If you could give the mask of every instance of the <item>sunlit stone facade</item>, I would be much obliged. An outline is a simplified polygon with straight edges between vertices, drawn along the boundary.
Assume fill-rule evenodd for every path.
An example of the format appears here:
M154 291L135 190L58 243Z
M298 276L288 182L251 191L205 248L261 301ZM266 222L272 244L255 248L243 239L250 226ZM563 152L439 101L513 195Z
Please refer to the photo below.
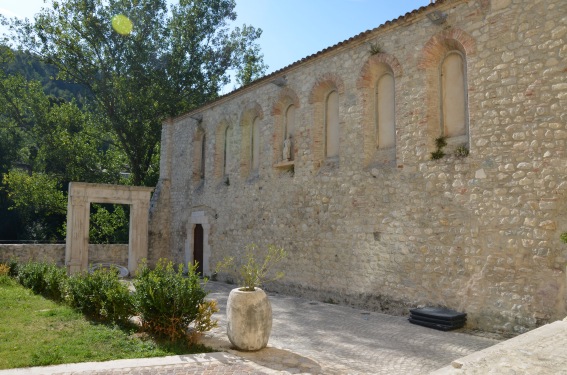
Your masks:
M282 266L287 276L268 288L324 301L333 301L398 314L418 305L445 306L468 314L468 327L518 332L567 316L567 246L558 238L567 228L567 3L563 0L445 0L429 5L313 55L163 125L160 179L151 205L150 259L166 256L181 262L200 260L204 274L211 274L217 261L227 255L240 255L246 244L278 244L290 253ZM439 159L431 159L441 136L446 137ZM433 11L447 16L442 24L431 22Z

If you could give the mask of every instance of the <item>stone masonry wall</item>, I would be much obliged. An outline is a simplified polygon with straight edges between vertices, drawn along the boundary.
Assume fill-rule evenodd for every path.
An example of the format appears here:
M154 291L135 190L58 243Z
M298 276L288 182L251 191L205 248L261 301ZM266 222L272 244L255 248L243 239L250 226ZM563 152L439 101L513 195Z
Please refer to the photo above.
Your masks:
M521 332L567 315L566 281L567 247L559 241L559 234L567 230L567 126L567 2L560 0L444 0L422 8L301 61L163 126L162 160L168 160L166 170L162 164L161 201L152 203L155 214L149 230L166 240L152 242L150 253L168 254L179 263L185 260L184 253L192 238L191 213L204 210L209 218L210 269L226 255L240 255L247 243L278 244L289 252L283 266L286 276L270 289L397 314L407 313L408 308L423 305L444 306L468 313L468 327L496 331ZM435 139L441 135L440 119L439 61L450 50L458 50L466 62L468 121L467 136L449 140L444 159L431 160L430 153L435 150ZM392 150L375 152L367 138L372 119L369 92L374 84L365 84L387 65L395 78L396 147ZM331 89L339 91L340 146L338 159L324 160L321 155L323 112L317 99ZM241 115L248 108L260 108L260 166L257 174L243 176ZM292 167L281 164L275 149L281 150L281 104L297 103ZM194 180L193 145L199 126L206 131L205 179ZM226 174L218 173L223 156L219 126L229 126ZM435 10L448 14L445 24L435 25L426 15ZM463 141L471 152L466 158L455 157L454 150ZM284 88L270 81L285 76ZM370 54L371 43L380 47L379 54ZM194 114L203 114L202 122L196 121Z
M56 264L60 266L65 266L65 244L0 244L0 263L15 259L20 262L33 261L42 261ZM111 263L127 267L128 263L128 244L89 244L89 264L100 263Z

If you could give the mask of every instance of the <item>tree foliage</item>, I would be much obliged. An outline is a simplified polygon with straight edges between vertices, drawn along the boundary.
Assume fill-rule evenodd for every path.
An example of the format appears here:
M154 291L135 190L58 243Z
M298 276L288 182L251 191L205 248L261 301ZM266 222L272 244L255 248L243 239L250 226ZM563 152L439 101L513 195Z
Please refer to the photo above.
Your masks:
M45 8L35 18L35 22L16 22L15 26L19 31L19 45L57 67L61 79L86 86L93 98L93 107L115 134L129 161L133 185L155 184L155 175L151 178L152 163L156 161L162 120L195 108L217 97L220 89L230 81L229 71L236 70L239 81L245 84L262 74L266 69L255 41L261 34L261 30L246 25L231 31L228 23L236 18L234 0L182 0L168 9L166 0L51 0L51 8ZM132 31L120 29L112 21L118 15L132 23Z
M5 73L13 55L8 48L1 48L0 53L0 107L5 109L0 115L0 194L0 238L24 240L57 241L64 237L63 229L67 204L66 191L69 181L79 181L116 183L120 181L120 171L127 162L120 149L114 146L115 141L111 132L107 131L92 114L78 107L75 101L70 102L45 94L39 81L28 81L23 75Z

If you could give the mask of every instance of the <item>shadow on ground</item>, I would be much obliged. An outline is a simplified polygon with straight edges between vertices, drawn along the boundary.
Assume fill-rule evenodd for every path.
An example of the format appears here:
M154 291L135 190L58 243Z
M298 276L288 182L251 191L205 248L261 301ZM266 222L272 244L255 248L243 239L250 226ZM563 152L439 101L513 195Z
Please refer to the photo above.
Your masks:
M228 340L213 336L204 336L200 342L205 345L219 351L225 351L249 361L270 369L278 371L288 370L293 373L299 373L322 374L323 370L318 363L311 359L297 354L287 350L270 347L265 348L261 350L252 352L240 351L234 349Z

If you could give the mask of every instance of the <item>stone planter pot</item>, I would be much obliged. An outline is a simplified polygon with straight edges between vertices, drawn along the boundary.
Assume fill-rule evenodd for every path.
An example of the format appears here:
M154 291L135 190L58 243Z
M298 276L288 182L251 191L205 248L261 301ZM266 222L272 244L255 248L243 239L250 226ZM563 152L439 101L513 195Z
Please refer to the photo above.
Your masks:
M266 347L271 332L272 322L272 310L271 305L265 292L257 287L255 291L243 291L238 288L232 290L229 295L227 303L227 321L228 319L227 332L230 341L237 349L245 351L255 351Z

